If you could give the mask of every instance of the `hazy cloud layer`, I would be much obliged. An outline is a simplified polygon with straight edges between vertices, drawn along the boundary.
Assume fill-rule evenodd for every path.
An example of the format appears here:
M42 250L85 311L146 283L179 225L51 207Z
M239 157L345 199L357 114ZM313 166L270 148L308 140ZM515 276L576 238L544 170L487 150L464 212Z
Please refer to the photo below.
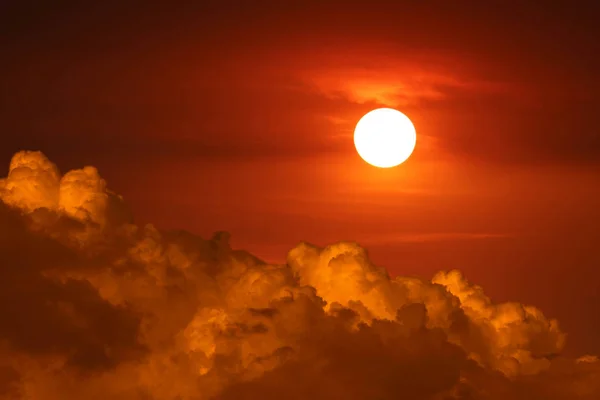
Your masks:
M228 233L221 232L206 240L183 231L161 231L152 226L135 226L121 197L111 192L93 166L63 174L40 152L20 152L13 157L7 177L0 182L0 399L123 399L373 399L597 399L600 394L600 362L593 355L570 360L560 355L566 339L556 320L547 319L538 308L517 303L494 304L477 285L470 283L459 271L439 272L431 281L408 277L390 278L385 269L371 263L365 250L355 243L343 242L320 248L303 242L289 251L286 265L268 265L247 252L230 249Z
M599 107L597 71L600 67L600 50L593 1L576 7L527 3L501 6L485 2L374 2L367 8L359 2L313 1L232 5L226 2L205 0L175 7L163 2L140 7L133 3L113 2L69 4L62 7L6 1L0 4L0 44L8 61L0 65L0 128L8 134L4 157L16 148L41 148L64 159L78 153L90 158L99 153L118 154L123 157L155 158L165 154L230 158L278 156L309 156L318 153L353 153L352 140L339 140L339 135L351 136L357 120L370 109L382 105L401 108L414 121L421 140L415 156L436 159L447 157L504 165L576 165L584 163L598 165L600 140L595 112ZM432 138L435 145L425 151L424 138ZM122 146L112 145L117 137Z

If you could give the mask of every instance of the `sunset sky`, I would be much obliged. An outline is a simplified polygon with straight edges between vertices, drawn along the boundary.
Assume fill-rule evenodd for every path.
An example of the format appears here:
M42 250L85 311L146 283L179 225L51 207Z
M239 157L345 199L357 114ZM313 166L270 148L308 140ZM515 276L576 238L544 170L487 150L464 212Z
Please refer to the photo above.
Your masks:
M387 269L390 274L430 279L437 271L458 269L495 301L516 301L537 306L548 318L556 318L568 336L565 352L573 357L600 353L600 124L600 32L593 2L521 2L477 1L345 1L265 2L203 1L134 6L132 2L82 2L78 5L9 1L0 4L0 163L5 177L12 155L21 150L40 150L63 172L89 165L96 166L111 190L122 195L140 226L149 222L162 229L184 229L208 239L215 231L229 231L233 248L245 249L268 263L285 263L288 251L302 241L322 246L344 240L357 242L367 250L372 262ZM367 112L378 107L394 107L410 117L417 130L417 146L411 158L397 168L381 169L366 164L355 152L352 136L356 122Z

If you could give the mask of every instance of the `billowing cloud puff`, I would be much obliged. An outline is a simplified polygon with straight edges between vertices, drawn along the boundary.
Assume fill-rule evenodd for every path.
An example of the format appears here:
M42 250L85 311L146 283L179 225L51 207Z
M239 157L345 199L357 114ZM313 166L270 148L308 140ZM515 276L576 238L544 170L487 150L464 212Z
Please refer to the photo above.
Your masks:
M566 338L556 321L546 318L538 308L516 303L496 304L458 271L440 272L430 280L408 277L390 277L386 270L370 262L367 252L356 243L344 242L321 248L303 242L289 251L285 265L270 265L248 253L230 248L228 234L220 231L207 240L183 231L162 231L150 225L142 227L133 224L123 200L109 190L95 168L87 167L61 175L55 165L39 152L21 152L12 159L7 177L0 181L0 391L0 399L68 400L73 399L159 400L300 399L428 399L433 400L524 399L600 399L600 363L594 355L571 360L560 355Z
M19 208L25 211L32 211L38 208L45 208L54 209L58 207L59 201L60 174L57 167L48 160L44 155L39 152L20 152L13 157L10 163L8 177L4 179L0 180L0 189L2 193L2 198L5 203Z
M7 178L0 180L0 191L4 202L25 212L29 213L41 208L59 212L64 215L83 222L89 222L102 225L129 222L131 219L125 206L119 196L107 190L105 180L100 177L96 168L87 166L79 170L74 170L67 173L61 178L58 168L39 152L24 151L16 154L11 161Z

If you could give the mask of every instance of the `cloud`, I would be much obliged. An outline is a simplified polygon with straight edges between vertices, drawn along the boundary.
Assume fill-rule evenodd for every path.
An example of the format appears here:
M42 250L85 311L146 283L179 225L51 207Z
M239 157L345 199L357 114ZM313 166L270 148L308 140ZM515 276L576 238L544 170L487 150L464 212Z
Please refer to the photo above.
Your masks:
M432 102L451 100L457 91L466 93L491 94L498 96L521 96L520 89L510 82L493 80L486 77L481 68L461 55L430 51L416 50L410 47L399 52L397 44L381 43L377 46L369 46L364 44L361 48L346 49L342 48L331 49L329 53L320 55L318 64L313 65L305 63L305 67L295 69L299 77L316 91L333 98L342 97L357 103L371 103L394 107L409 108L417 106L425 102L431 107ZM339 120L339 115L330 117Z
M379 244L384 243L416 243L439 242L464 241L475 240L502 239L513 237L509 234L491 233L480 233L458 232L441 232L439 233L406 233L387 235L376 236L369 239L367 243Z
M20 152L13 157L7 177L0 182L0 399L208 399L433 399L594 399L599 395L600 361L591 355L571 360L560 355L566 338L558 324L535 307L516 303L495 303L458 271L440 272L430 280L401 276L393 278L370 261L366 250L354 242L341 242L321 248L304 242L289 251L285 265L270 265L244 251L231 249L227 232L217 232L208 240L183 231L163 231L151 226L134 226L123 199L109 190L95 168L87 167L61 175L55 165L39 152Z

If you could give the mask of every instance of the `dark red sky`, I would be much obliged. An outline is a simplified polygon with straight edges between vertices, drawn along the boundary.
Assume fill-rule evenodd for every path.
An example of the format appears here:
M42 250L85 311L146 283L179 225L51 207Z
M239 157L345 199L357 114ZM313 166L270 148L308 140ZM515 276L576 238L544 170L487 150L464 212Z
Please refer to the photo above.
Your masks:
M600 77L599 14L584 2L555 2L506 7L507 2L388 1L384 2L264 2L202 1L194 5L124 6L112 1L61 6L5 1L0 6L0 159L7 166L12 154L22 149L41 150L63 170L94 164L113 190L123 195L140 223L152 222L163 228L182 228L207 236L218 230L231 231L233 246L244 248L269 261L283 262L287 251L302 239L320 245L343 240L356 240L367 248L373 260L395 274L412 274L428 277L438 270L458 268L496 299L521 301L539 306L547 315L558 318L570 336L569 352L600 353L600 271L599 234L600 212ZM379 106L397 107L414 121L418 134L417 148L410 161L392 170L375 169L360 160L353 149L352 130L363 113Z

